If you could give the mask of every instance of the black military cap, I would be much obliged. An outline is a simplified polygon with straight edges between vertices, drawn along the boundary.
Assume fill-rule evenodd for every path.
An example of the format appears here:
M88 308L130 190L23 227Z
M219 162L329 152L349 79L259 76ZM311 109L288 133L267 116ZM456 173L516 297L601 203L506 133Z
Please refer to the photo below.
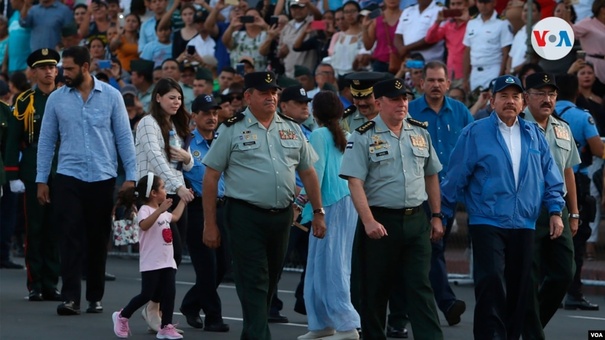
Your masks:
M138 59L136 60L131 60L130 65L131 71L134 71L140 73L152 73L154 69L155 63L152 61L144 59Z
M50 64L51 65L57 65L60 59L59 53L52 49L47 48L43 48L35 51L30 54L27 59L27 63L29 67L33 68L37 66Z
M406 96L409 94L413 95L413 92L408 89L405 85L403 80L399 78L384 80L379 82L374 85L374 94L375 98L379 98L383 96L390 98L396 98L400 96Z
M294 68L294 77L304 76L305 75L309 76L313 76L313 74L311 70L307 67L302 65L295 65Z
M273 72L269 71L264 71L262 72L253 72L249 73L244 76L244 89L246 90L252 88L261 91L265 91L271 89L280 89L276 82L277 78Z
M208 111L212 109L218 109L221 107L220 106L214 98L210 95L199 95L193 101L191 106L192 112L197 113L201 111Z
M78 28L74 22L63 27L62 28L61 32L61 36L65 38L66 37L72 37L70 36L78 35Z
M550 74L542 72L538 72L527 76L525 80L525 85L526 83L525 90L534 89L538 89L547 86L553 87L558 90L559 89L555 81L555 77Z
M297 80L293 78L290 78L282 74L278 76L277 83L281 88L291 87L292 86L301 85L301 83Z
M291 101L303 102L308 103L313 99L307 97L307 94L303 87L299 85L295 86L291 86L284 89L281 94L280 101L284 102Z
M364 98L371 95L373 91L373 85L379 81L384 79L384 75L382 73L374 72L356 72L346 75L345 78L350 81L350 86L351 94L353 98Z
M195 78L197 80L205 80L209 82L213 82L214 80L214 78L211 71L208 69L201 67L197 70Z

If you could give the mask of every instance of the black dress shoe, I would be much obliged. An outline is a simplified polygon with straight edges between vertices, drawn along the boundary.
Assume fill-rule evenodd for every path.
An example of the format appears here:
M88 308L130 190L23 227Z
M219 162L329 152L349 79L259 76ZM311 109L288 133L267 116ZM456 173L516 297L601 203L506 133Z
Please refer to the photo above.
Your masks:
M574 298L569 297L565 300L564 309L569 310L574 310L578 309L581 310L594 311L598 311L600 307L596 304L591 303L583 297L579 298L580 299Z
M282 315L278 312L274 313L271 313L268 318L268 322L271 323L288 323L289 321L287 317Z
M218 322L214 323L206 323L205 328L204 326L204 331L211 332L228 332L230 329L229 325L222 322Z
M105 281L114 281L116 280L116 276L107 272L105 272L105 276L104 277Z
M80 315L80 306L78 305L73 301L66 301L62 303L57 307L57 314L60 315L64 316L75 315Z
M24 266L13 262L9 260L5 261L0 262L0 268L11 269L24 269Z
M60 292L56 289L52 289L54 290L47 291L43 291L42 295L44 299L44 300L51 301L63 301Z
M32 289L29 293L28 297L29 301L42 301L44 300L42 294L39 290L35 289Z
M387 327L387 337L392 338L408 338L408 331L405 327L403 328L399 328L388 326Z
M101 313L103 312L103 308L101 302L99 301L95 301L97 302L89 302L88 309L87 307L86 313Z
M183 309L180 309L181 313L185 316L187 324L192 327L195 328L200 329L204 327L204 324L199 314L200 313L186 313L181 310Z
M461 318L460 316L464 313L466 309L466 305L464 301L460 300L456 300L448 309L444 314L449 326L452 326L457 324L461 322Z

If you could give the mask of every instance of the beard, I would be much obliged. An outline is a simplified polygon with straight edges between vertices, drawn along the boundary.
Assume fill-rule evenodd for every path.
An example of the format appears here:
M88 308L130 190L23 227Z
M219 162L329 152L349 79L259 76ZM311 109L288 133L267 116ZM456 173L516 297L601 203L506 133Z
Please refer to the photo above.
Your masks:
M80 86L83 83L84 79L83 74L81 71L72 79L72 78L65 77L65 85L71 88L76 88Z

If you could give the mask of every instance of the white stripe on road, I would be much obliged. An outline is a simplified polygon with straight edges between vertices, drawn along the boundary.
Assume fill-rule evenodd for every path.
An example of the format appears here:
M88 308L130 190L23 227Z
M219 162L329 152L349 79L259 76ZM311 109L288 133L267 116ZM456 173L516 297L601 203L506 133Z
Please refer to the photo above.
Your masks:
M597 320L600 320L605 321L605 318L596 317L578 316L571 315L567 317L573 318L580 319Z
M193 282L181 281L176 281L176 284L186 285L191 286L195 284ZM222 284L218 286L220 287L218 288L231 289L235 289L235 286L233 285L227 285ZM279 293L287 293L292 294L296 293L294 291L284 290L278 290Z

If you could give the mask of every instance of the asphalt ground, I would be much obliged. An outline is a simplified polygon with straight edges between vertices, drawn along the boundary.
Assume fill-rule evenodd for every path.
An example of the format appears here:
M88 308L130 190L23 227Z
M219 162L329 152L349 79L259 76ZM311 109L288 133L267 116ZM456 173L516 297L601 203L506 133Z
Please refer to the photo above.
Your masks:
M109 257L106 269L117 276L117 281L107 282L105 296L103 302L104 314L84 314L77 316L57 316L56 311L57 302L29 302L26 297L26 271L0 269L0 340L45 339L115 339L112 328L111 314L125 305L140 289L140 276L138 270L138 260L131 258ZM242 326L241 309L233 283L222 284L219 290L223 304L224 321L229 324L231 329L229 333L211 333L189 327L184 318L178 311L182 298L195 279L191 264L183 264L177 274L177 294L174 320L185 333L184 338L207 339L239 339ZM588 339L588 330L605 330L605 289L587 289L589 300L602 306L600 311L569 311L560 309L545 330L547 339L566 340ZM273 340L294 339L298 336L307 332L306 323L306 316L298 314L292 310L294 303L294 293L300 274L292 272L285 272L279 286L279 296L284 302L283 314L289 318L290 324L270 324ZM473 288L471 284L459 284L452 286L458 297L467 302L467 310L458 326L449 327L440 313L440 318L445 340L472 340L473 312L474 305ZM130 320L131 335L130 339L155 339L155 334L146 332L147 327L138 310ZM414 338L410 328L410 339ZM22 264L22 259L14 260Z

